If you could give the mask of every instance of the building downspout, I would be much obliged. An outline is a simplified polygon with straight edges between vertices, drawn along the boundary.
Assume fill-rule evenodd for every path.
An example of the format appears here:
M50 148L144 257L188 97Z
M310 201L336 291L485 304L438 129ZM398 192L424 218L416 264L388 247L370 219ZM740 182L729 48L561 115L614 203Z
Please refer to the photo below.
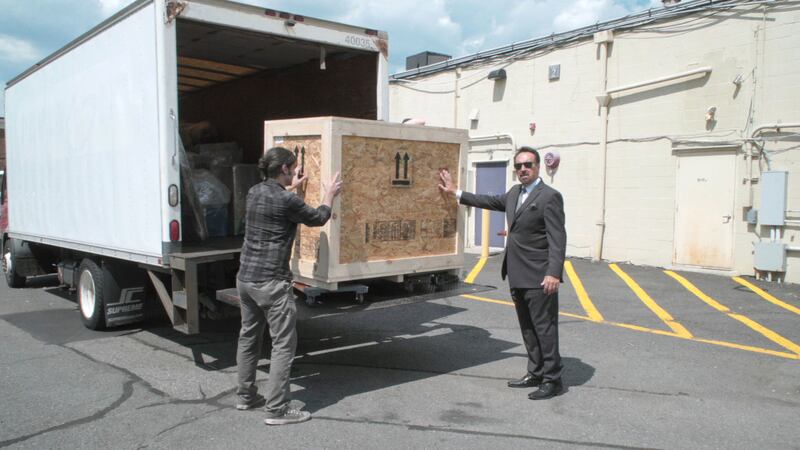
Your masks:
M462 69L459 67L455 69L454 97L454 101L453 108L454 106L453 115L454 118L453 125L454 128L458 128L458 104L460 96L460 85L459 83Z
M597 100L600 107L600 144L599 167L600 171L599 178L600 197L598 204L595 241L592 256L592 261L600 261L602 258L602 254L605 226L605 219L607 156L608 132L608 112L610 100L610 96L607 92L608 70L608 54L609 46L613 40L613 31L609 30L600 32L594 34L594 42L600 45L601 79L603 95L597 96Z

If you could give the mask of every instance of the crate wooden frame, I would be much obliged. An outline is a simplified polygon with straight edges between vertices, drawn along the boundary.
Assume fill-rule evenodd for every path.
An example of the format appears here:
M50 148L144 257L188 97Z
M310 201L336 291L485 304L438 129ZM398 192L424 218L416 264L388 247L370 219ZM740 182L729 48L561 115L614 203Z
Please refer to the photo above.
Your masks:
M265 134L265 151L274 146L285 146L293 151L293 145L284 145L289 141L303 137L320 137L320 173L308 175L326 183L334 173L342 171L342 143L344 137L356 137L370 139L406 141L458 145L457 167L448 167L462 190L465 186L468 145L468 134L467 130L401 124L339 117L317 117L311 118L266 121L264 126ZM324 226L317 229L327 237L327 242L319 242L316 261L300 258L296 247L290 264L296 281L312 286L334 290L342 283L368 279L384 278L399 282L410 275L444 271L458 275L463 267L464 257L464 241L466 222L463 210L456 203L456 199L445 199L441 201L453 201L456 223L453 252L427 256L416 256L344 263L340 263L341 237L341 227L343 218L342 199L338 197L334 200L332 219ZM321 188L312 192L315 198L306 198L309 204L315 205L321 202L323 193ZM436 186L435 173L423 182ZM347 184L354 181L346 179L343 195L347 195Z

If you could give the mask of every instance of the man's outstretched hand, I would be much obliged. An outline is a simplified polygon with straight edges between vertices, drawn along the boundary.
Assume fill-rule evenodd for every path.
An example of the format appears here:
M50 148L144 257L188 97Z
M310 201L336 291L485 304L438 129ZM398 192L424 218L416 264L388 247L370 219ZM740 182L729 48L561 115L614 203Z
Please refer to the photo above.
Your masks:
M439 184L438 186L441 192L454 196L455 196L458 189L458 187L453 183L452 178L448 170L442 167L439 171Z
M296 191L306 181L308 177L306 173L301 173L301 167L298 165L295 169L292 181L289 187L289 190Z

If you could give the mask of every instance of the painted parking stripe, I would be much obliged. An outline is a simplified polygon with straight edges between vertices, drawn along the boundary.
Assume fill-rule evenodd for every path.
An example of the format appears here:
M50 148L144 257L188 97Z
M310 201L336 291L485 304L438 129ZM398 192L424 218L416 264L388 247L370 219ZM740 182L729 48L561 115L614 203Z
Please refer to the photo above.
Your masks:
M590 320L599 322L604 320L604 318L594 305L584 287L582 282L575 271L571 261L565 261L564 268L569 279L583 308L587 314L587 316Z
M674 279L699 298L710 306L740 322L786 349L800 356L800 346L753 320L743 315L732 312L729 308L710 297L695 286L685 278L672 271L664 270L666 274Z
M796 314L800 315L800 309L779 299L775 297L751 283L739 277L732 277L733 280L749 289L766 300L776 305L795 313Z
M634 280L615 264L610 264L609 267L622 279L644 304L664 322L673 332L679 336L687 338L692 338L693 336L688 330L679 323L675 321L673 317L656 303Z
M744 345L723 341L681 336L669 331L654 329L631 324L604 321L598 322L586 316L559 311L559 315L571 318L577 319L643 332L703 343L752 352L762 354L796 360L800 360L800 355L752 346ZM499 300L466 294L462 294L461 297L478 301L509 306L513 306L513 302Z
M461 294L462 297L474 300L498 304L514 306L513 302L499 300L482 297L466 294Z
M478 274L480 273L488 259L487 257L481 257L478 262L470 272L464 281L467 283L473 283Z

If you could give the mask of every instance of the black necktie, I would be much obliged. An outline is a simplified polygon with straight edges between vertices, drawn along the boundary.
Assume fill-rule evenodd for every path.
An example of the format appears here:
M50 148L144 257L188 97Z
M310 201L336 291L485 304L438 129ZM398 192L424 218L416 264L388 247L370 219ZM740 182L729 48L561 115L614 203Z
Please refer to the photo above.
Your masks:
M515 211L517 210L521 207L524 202L526 193L527 192L525 187L521 186L519 195Z

